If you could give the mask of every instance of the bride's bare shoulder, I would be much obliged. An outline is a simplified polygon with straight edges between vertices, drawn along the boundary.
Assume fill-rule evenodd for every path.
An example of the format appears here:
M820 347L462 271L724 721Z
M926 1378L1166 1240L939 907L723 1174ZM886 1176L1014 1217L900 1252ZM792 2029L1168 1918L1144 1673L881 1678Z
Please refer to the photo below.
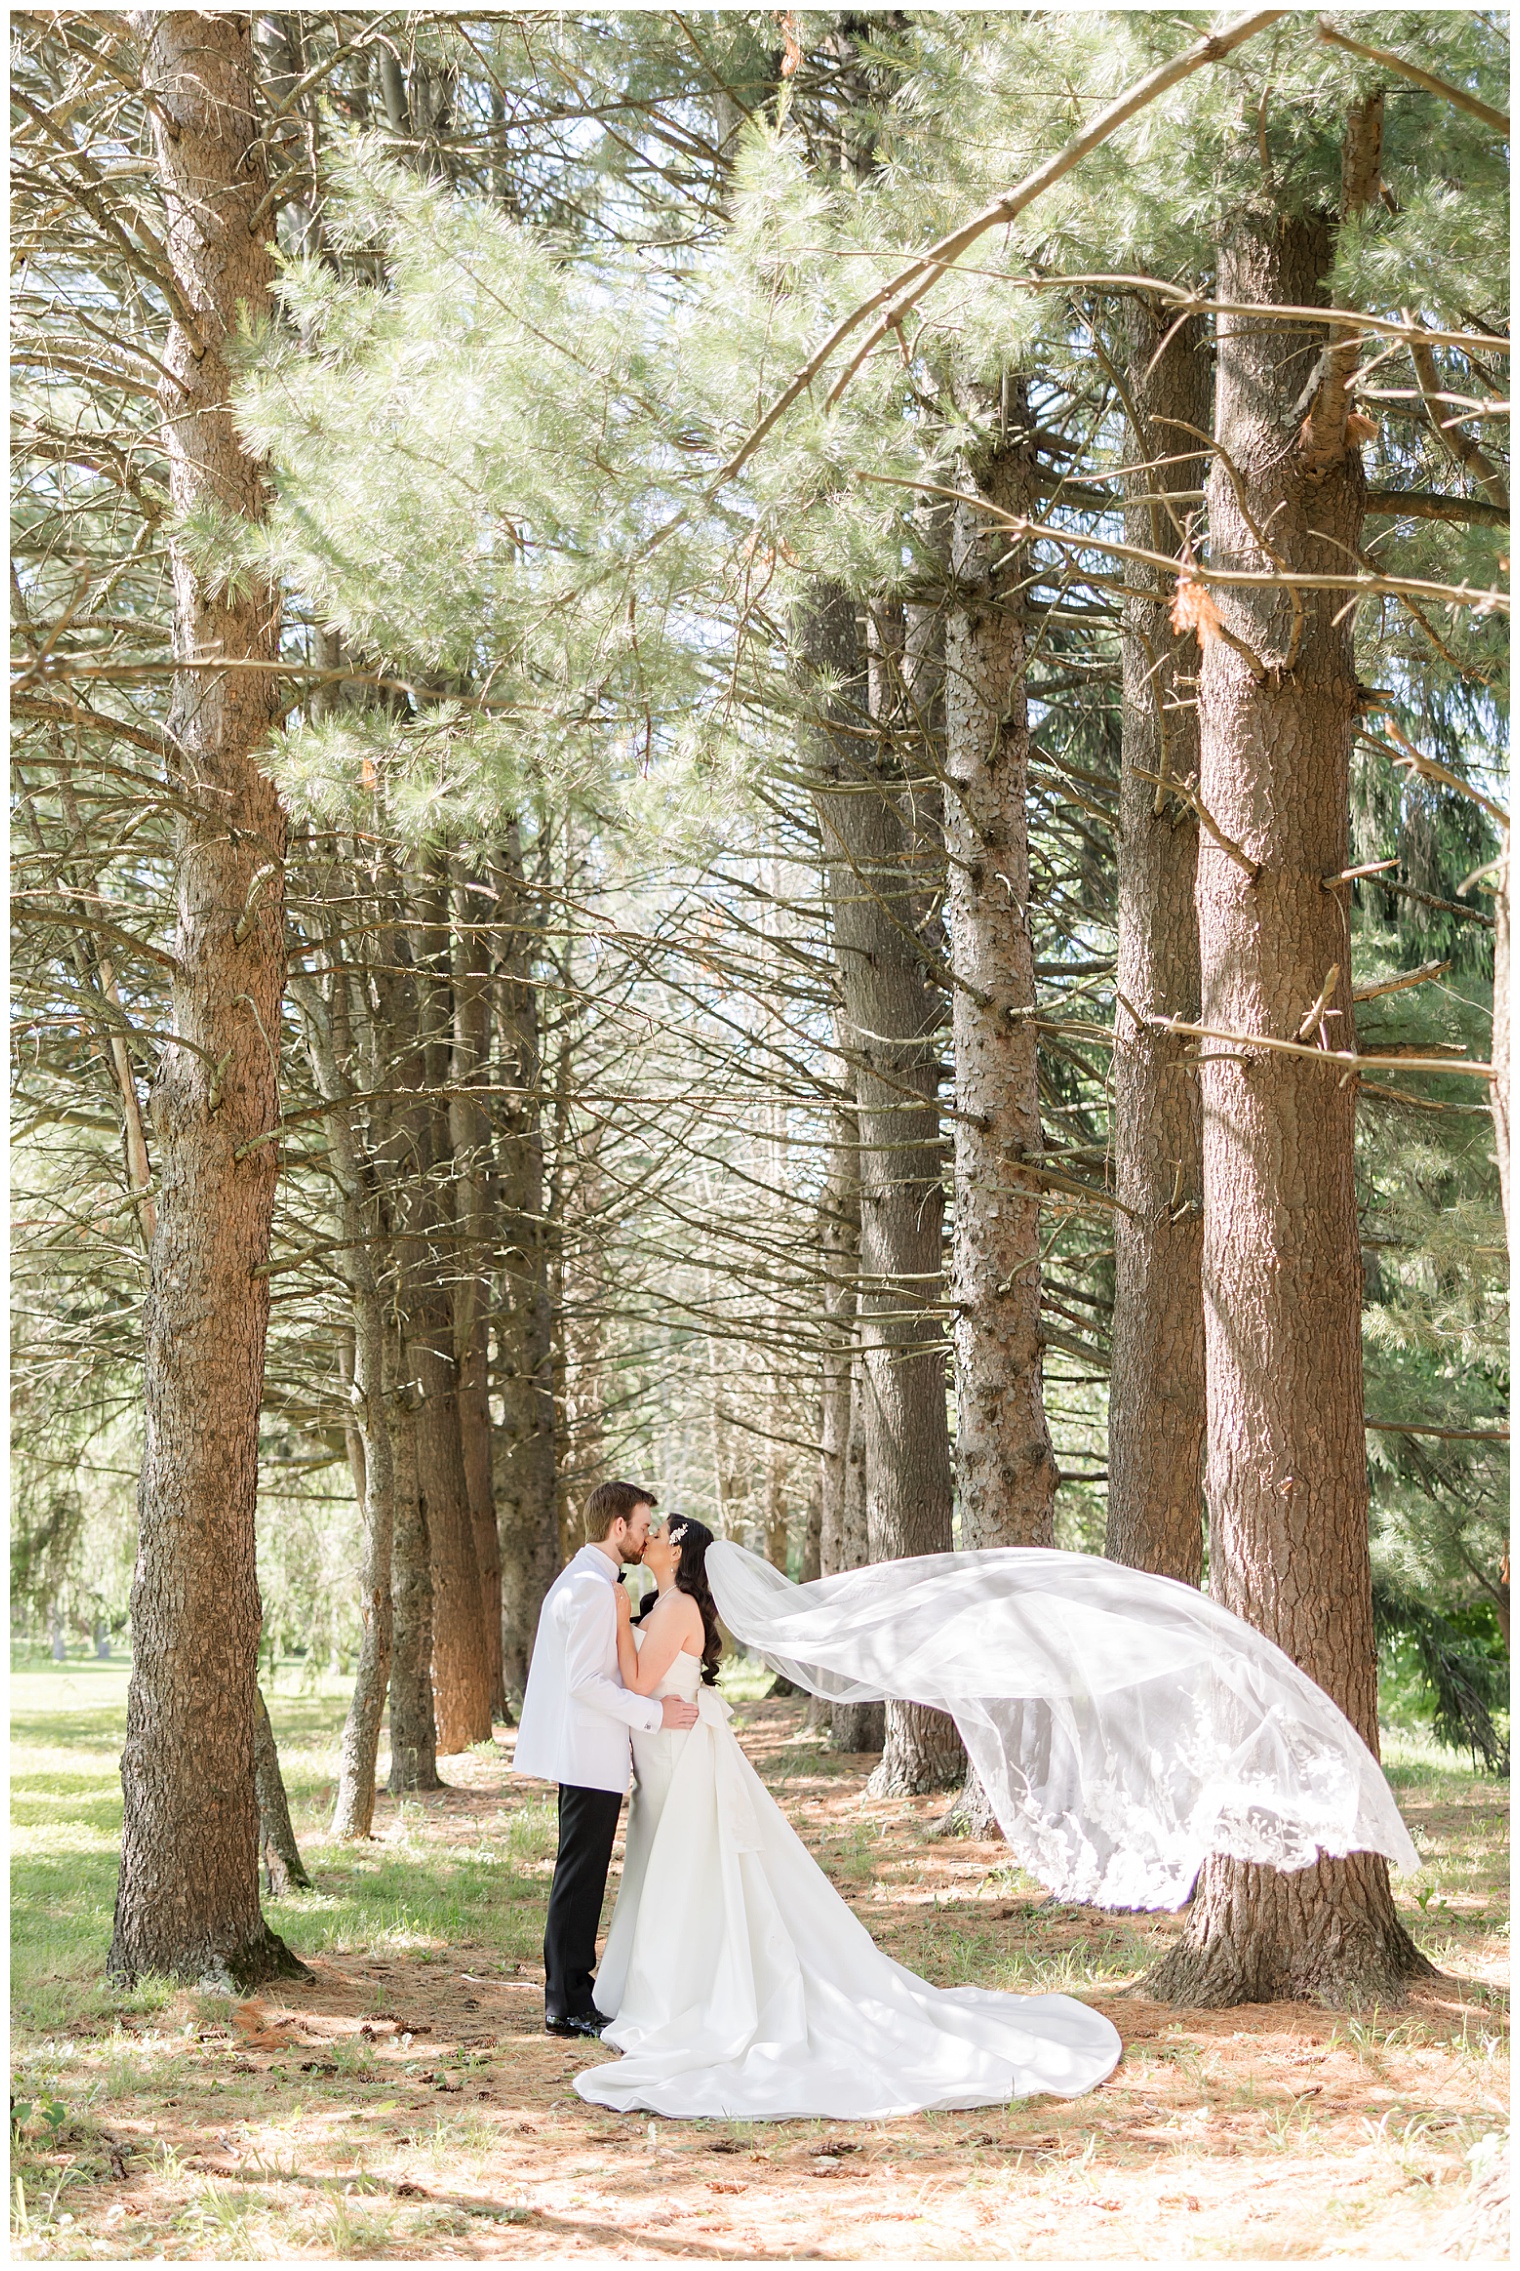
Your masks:
M684 1592L671 1587L643 1619L646 1630L658 1619L662 1625L668 1625L681 1635L680 1645L686 1647L694 1638L698 1645L691 1652L700 1654L704 1633L702 1614L695 1600Z
M693 1623L701 1625L701 1613L693 1597L671 1587L647 1611L642 1620L646 1628L658 1618L662 1622Z

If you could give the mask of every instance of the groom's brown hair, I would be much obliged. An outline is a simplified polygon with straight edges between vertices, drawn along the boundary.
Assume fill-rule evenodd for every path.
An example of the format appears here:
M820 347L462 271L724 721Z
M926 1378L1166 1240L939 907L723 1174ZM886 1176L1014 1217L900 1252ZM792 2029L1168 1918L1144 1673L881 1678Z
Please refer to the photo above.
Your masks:
M630 1520L636 1507L646 1505L653 1509L658 1506L658 1499L652 1490L622 1481L610 1481L597 1486L588 1499L584 1511L584 1536L587 1543L601 1543L614 1523L617 1519Z

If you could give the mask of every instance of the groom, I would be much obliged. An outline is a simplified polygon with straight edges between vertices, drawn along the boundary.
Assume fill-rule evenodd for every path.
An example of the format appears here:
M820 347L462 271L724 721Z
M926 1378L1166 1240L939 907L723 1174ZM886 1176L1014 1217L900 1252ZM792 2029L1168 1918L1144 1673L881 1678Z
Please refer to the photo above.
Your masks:
M617 1823L631 1768L629 1729L690 1728L699 1716L695 1706L673 1696L657 1702L625 1688L618 1669L616 1592L623 1566L641 1561L656 1500L651 1492L624 1482L608 1482L593 1490L585 1510L585 1544L551 1586L540 1612L514 1757L515 1771L559 1783L559 1840L544 1941L546 2031L555 2035L599 2035L604 2022L591 1997L597 1930Z

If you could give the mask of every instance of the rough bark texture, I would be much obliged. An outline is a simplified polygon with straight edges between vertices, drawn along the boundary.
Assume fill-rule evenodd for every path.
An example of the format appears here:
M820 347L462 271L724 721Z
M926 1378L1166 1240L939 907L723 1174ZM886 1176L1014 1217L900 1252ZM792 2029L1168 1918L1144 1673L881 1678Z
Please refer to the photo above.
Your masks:
M423 1395L415 1420L419 1501L426 1521L431 1553L434 1711L439 1755L455 1754L491 1737L491 1689L481 1589L462 1444L448 1300L433 1289L412 1311L409 1341L410 1369Z
M822 1248L829 1333L822 1393L819 1562L821 1576L863 1566L869 1557L866 1509L863 1371L857 1336L857 1284L860 1262L859 1122L853 1112L841 1111L822 1212ZM830 1747L843 1752L880 1751L884 1738L884 1710L880 1703L820 1705L816 1723L828 1726Z
M431 1553L425 1509L418 1486L415 1416L404 1389L391 1409L396 1509L392 1567L392 1650L389 1689L390 1731L389 1789L392 1795L441 1788L436 1766L437 1746L431 1666L433 1646Z
M348 1287L352 1353L348 1383L351 1408L350 1454L361 1515L362 1550L359 1577L360 1649L340 1747L340 1771L331 1834L339 1839L368 1839L372 1828L379 1743L389 1675L392 1638L392 1561L395 1518L395 1470L387 1403L396 1388L393 1336L388 1328L382 1278L386 1248L380 1195L360 1156L353 1091L373 1095L382 1083L381 1055L365 982L354 984L336 952L333 972L323 984L299 978L293 984L317 1087L329 1104L327 1164L339 1197L343 1245L334 1260ZM358 868L355 845L350 873Z
M1029 737L1020 551L1010 551L1007 533L973 504L957 504L948 528L948 595L943 644L944 823L955 1074L952 1336L957 1411L955 1465L962 1548L1051 1545L1057 1473L1043 1405L1038 1193L1017 1171L1041 1155L1027 816ZM991 447L959 464L955 487L1005 515L1031 508L1023 391L1010 382L999 403L1000 434ZM979 1777L968 1762L963 1788L936 1830L988 1839L1001 1834ZM927 672L919 668L915 688L918 728L927 735L942 724L924 714Z
M166 1046L149 1105L161 1174L146 1307L146 1423L132 1607L134 1658L123 1761L124 1838L109 1970L120 1979L155 1972L249 1983L300 1967L260 1916L254 1753L259 1600L255 1569L257 1443L269 1294L266 1263L279 1151L269 1142L238 1159L238 1148L278 1124L276 1048L284 977L283 894L286 819L257 755L278 705L274 680L256 668L219 672L214 659L259 663L278 653L278 595L260 579L206 585L191 547L171 536L177 669L166 732L178 798L173 1045ZM160 398L174 512L258 520L266 503L261 467L243 452L231 415L224 343L243 309L256 318L268 310L271 258L252 218L266 185L247 17L145 11L131 19L143 47L174 297Z
M935 1032L940 1018L915 939L924 914L923 854L910 786L901 777L902 733L874 739L863 641L853 600L838 587L821 587L802 619L802 649L808 668L831 682L826 729L815 734L815 799L823 836L838 985L855 1077L860 1142L861 1265L860 1305L869 1555L875 1561L949 1550L952 1540L952 1490L941 1327L934 1311L942 1282L942 1198ZM964 1771L964 1752L948 1718L915 1705L887 1706L885 1746L873 1787L895 1793L941 1787Z
M469 1488L464 1463L454 1345L453 1290L458 1273L452 1208L448 1196L452 1156L447 1105L437 1101L451 1074L453 1014L446 917L446 880L440 860L430 858L415 897L421 950L417 975L418 1039L425 1098L410 1114L421 1175L404 1279L406 1366L422 1397L416 1416L417 1478L432 1554L433 1690L438 1753L454 1754L491 1735L491 1681Z
M1340 1705L1374 1751L1378 1741L1360 1341L1361 1268L1353 1175L1354 1093L1334 1072L1282 1054L1210 1044L1202 1072L1210 1591L1283 1647ZM1357 697L1350 621L1340 595L1263 591L1219 596L1226 623L1256 661L1220 637L1207 644L1201 675L1201 796L1219 827L1260 870L1254 876L1204 832L1197 865L1203 1022L1228 1032L1296 1038L1323 989L1330 997L1315 1029L1341 1048L1354 1045L1347 924L1340 894L1324 887L1347 863L1350 740ZM1215 462L1209 477L1210 551L1214 565L1267 566L1264 540L1290 569L1327 572L1358 554L1365 489L1358 452L1346 436L1347 384L1318 327L1245 318L1219 319ZM1151 1979L1152 1992L1199 2004L1290 1998L1391 2000L1424 1962L1396 1919L1383 1858L1359 1853L1291 1876L1216 1858L1204 1867L1184 1938ZM1334 233L1327 219L1243 211L1221 245L1219 298L1244 303L1325 304Z
M1113 1106L1115 1190L1124 1210L1116 1215L1106 1552L1110 1559L1198 1585L1203 1557L1204 1341L1202 1298L1202 1130L1199 1074L1185 1040L1147 1025L1152 1015L1198 1022L1200 987L1195 884L1199 825L1191 805L1157 785L1162 779L1196 784L1198 770L1197 651L1191 636L1178 640L1169 623L1170 581L1162 571L1130 561L1122 634L1123 700L1118 881L1118 954ZM1150 491L1200 489L1208 460L1185 454L1211 421L1212 359L1200 320L1175 328L1171 310L1139 297L1123 303L1130 462L1154 468L1127 480L1126 542L1176 557L1189 508L1148 502Z
M282 1897L294 1889L311 1889L311 1881L301 1857L293 1829L274 1735L263 1693L255 1687L255 1784L259 1830L259 1844L264 1866L266 1888L272 1896Z
M452 983L453 1039L448 1120L452 1156L457 1240L452 1302L457 1401L464 1475L480 1590L483 1636L493 1718L506 1718L502 1652L502 1583L500 1550L492 1483L492 1449L489 1401L489 1265L492 1225L491 1126L485 1102L459 1092L488 1078L491 1007L489 920L495 911L493 893L468 865L459 865L454 878L455 915Z
M830 1575L856 1564L842 1559L852 1371L855 1353L856 1283L860 1232L855 1115L842 1111L836 1115L836 1142L819 1211L819 1242L827 1326L820 1395L821 1573Z
M1040 1199L1017 1169L1041 1156L1027 817L1029 735L1021 584L1023 556L975 505L957 505L951 538L951 597L945 636L945 828L955 1070L953 1285L957 1496L964 1549L1052 1545L1056 1468L1044 1409L1040 1325ZM955 487L1012 516L1030 509L1027 457L1015 432L981 463L962 462Z
M849 1421L839 1547L841 1568L864 1566L870 1559L866 1470L867 1464L866 1398L864 1362L858 1351L851 1366ZM849 1753L882 1752L885 1742L885 1707L880 1701L833 1705L830 1722L830 1742L833 1749Z
M549 1236L545 1218L544 1158L539 1097L542 1075L537 989L532 981L534 928L516 827L502 839L496 872L503 949L495 982L500 1081L515 1085L520 1095L507 1101L500 1118L497 1241L503 1257L501 1291L497 1306L494 1382L503 1413L492 1440L500 1547L503 1678L508 1709L520 1710L541 1602L560 1565L556 1475L553 1312L549 1281Z
M413 1376L406 1338L406 1277L416 1260L417 1172L426 1159L419 1146L427 1123L406 1097L426 1080L420 1042L418 977L411 956L406 878L389 871L380 882L383 925L376 925L382 945L374 989L379 1003L373 1059L366 1082L371 1094L388 1085L393 1093L383 1108L382 1168L376 1179L383 1226L387 1234L387 1325L391 1348L384 1407L392 1471L394 1515L391 1564L390 1757L388 1785L391 1794L439 1788L432 1674L432 1583L428 1526L420 1493L415 1420L421 1392ZM389 1079L381 1081L378 1064L383 1053Z
M822 1498L821 1485L816 1479L805 1506L802 1533L800 1582L806 1584L816 1581L822 1574Z

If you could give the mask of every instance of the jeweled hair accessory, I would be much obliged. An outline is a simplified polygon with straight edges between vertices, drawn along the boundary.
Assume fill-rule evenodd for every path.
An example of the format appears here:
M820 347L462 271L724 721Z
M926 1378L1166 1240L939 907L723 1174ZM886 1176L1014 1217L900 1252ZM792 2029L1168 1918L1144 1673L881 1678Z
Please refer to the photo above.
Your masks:
M669 1542L674 1546L679 1546L687 1533L687 1525L683 1523L672 1528L669 1533Z

